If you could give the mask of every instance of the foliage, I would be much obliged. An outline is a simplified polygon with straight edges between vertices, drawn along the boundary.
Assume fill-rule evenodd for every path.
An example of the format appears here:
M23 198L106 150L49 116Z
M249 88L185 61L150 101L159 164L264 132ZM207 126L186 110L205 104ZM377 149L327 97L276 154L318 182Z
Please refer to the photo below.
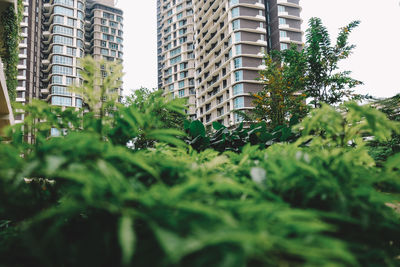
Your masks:
M267 54L264 60L266 68L260 72L261 77L264 87L261 91L253 95L255 98L253 102L255 107L252 111L258 121L268 121L272 129L280 125L289 124L289 120L293 116L300 118L304 117L307 113L307 109L305 101L306 96L303 92L305 84L306 62L302 52L297 52L297 46L292 46L292 48L281 53L275 52L275 58Z
M306 36L306 44L304 53L307 61L307 74L305 92L308 97L312 98L312 104L316 107L320 107L322 103L331 104L341 103L345 98L352 99L361 97L354 94L352 88L363 83L350 77L351 71L338 71L339 67L338 65L340 61L349 57L355 47L347 42L351 31L359 25L361 21L353 21L346 26L341 28L335 45L332 46L328 31L319 18L311 18L309 22L309 27Z
M17 79L18 71L17 67L19 58L19 53L20 29L20 23L23 17L22 13L23 11L23 5L22 0L18 0L17 5L18 10L16 12L14 5L10 4L8 8L4 11L0 19L2 26L3 31L0 33L1 37L0 48L0 56L3 62L4 66L7 87L9 95L11 101L15 101L16 97L16 88L18 83Z
M214 124L222 145L212 139L200 122L185 122L185 128L190 136L210 140L210 146L222 151L204 148L197 150L181 141L183 133L177 129L162 128L165 122L158 111L182 111L185 104L150 97L152 104L141 107L140 103L114 106L112 116L104 120L107 127L95 128L101 118L90 108L86 114L75 110L64 110L36 103L29 107L31 116L26 123L37 122L35 126L40 137L34 145L25 144L18 125L8 130L12 142L0 144L0 160L7 163L0 166L0 263L6 266L239 266L398 266L400 251L400 216L389 206L398 204L400 189L399 154L393 156L380 168L376 168L374 160L368 155L364 135L374 135L379 140L389 139L392 130L399 130L399 123L388 120L384 114L370 107L348 103L339 110L326 106L314 111L295 128L304 135L294 143L275 144L266 149L260 143L252 147L252 137L263 138L265 123L249 129L241 128L231 131L218 124ZM45 136L51 126L66 129L66 134L56 138ZM139 138L152 143L150 148L125 145Z
M185 109L180 108L186 103L186 100L181 98L171 98L172 96L168 95L163 98L163 90L150 90L145 88L141 88L134 91L131 96L126 97L126 105L135 105L144 113L149 105L158 101L163 101L163 104L160 104L161 108L155 111L152 115L160 118L162 123L160 127L168 128L183 129L183 124L186 118ZM173 109L168 109L172 104L176 107Z
M244 115L249 121L260 120L268 122L271 128L289 123L290 118L294 116L301 120L308 112L310 107L318 108L325 104L334 105L350 99L358 100L366 97L354 93L352 88L363 83L350 77L351 71L339 71L339 62L349 57L355 46L348 43L349 33L359 25L360 21L354 21L341 29L335 45L332 46L328 31L319 18L310 18L305 47L300 52L297 45L292 45L289 49L281 51L272 51L270 55L265 55L265 69L259 72L265 89L254 95L254 110ZM310 106L305 105L307 100Z
M245 128L243 123L239 124L235 129L229 129L223 125L217 122L213 122L213 128L215 131L207 133L203 124L198 120L190 122L191 121L185 121L185 130L188 135L186 141L190 146L198 151L200 151L211 148L220 152L229 151L240 152L246 144L257 145L261 148L266 148L277 142L292 142L296 140L298 136L292 131L291 127L298 122L294 116L288 126L284 125L278 126L269 131L267 123L263 121L255 124L250 124L249 128Z
M370 149L370 154L381 166L388 158L396 153L400 152L400 134L394 133L391 139L383 142L377 140L373 140L369 143ZM385 113L390 120L396 121L400 121L400 96L399 94L393 97L385 99L377 100L372 103L371 105Z
M162 97L162 91L156 91L152 92L143 88L135 91L130 97L127 97L125 105L117 110L115 116L115 122L109 136L114 143L122 145L129 143L130 146L136 149L142 149L154 146L156 139L150 137L160 134L168 134L167 140L179 146L184 142L178 142L173 136L184 136L182 124L186 117L185 110L185 100L181 99L173 99L166 97ZM132 128L139 132L137 135L133 135Z

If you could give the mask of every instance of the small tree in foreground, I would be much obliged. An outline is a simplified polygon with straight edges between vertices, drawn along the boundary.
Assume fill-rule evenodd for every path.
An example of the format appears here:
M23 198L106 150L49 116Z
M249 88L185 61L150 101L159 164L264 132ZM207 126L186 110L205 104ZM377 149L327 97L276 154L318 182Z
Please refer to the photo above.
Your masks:
M263 90L253 95L255 99L253 103L255 107L253 111L257 120L269 121L270 126L273 128L280 125L287 125L292 117L302 118L307 114L307 109L305 100L306 96L303 91L305 84L306 61L300 52L297 51L295 47L293 47L284 53L276 53L276 59L268 55L264 58L265 65L265 69L260 72L262 81L264 86Z

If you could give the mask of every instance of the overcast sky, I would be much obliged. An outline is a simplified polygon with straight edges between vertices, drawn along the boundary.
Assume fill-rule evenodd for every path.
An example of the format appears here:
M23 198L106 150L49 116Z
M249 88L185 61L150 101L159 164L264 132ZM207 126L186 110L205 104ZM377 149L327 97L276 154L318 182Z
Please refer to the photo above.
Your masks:
M354 20L361 20L361 24L351 35L350 42L357 46L350 58L341 64L342 70L349 70L353 72L353 77L366 83L356 90L360 93L367 93L374 96L387 97L400 93L400 51L398 47L400 43L400 9L399 0L299 0L302 7L303 31L306 30L309 17L320 17L331 34L331 39L336 40L338 29ZM157 86L157 57L156 0L119 0L117 6L124 11L124 68L125 74L124 81L125 95L130 90L142 87L153 88Z

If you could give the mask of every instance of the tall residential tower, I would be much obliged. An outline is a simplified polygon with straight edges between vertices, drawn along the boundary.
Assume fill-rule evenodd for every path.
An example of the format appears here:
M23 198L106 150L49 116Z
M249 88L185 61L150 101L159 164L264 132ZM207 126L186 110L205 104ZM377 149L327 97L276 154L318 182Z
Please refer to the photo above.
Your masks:
M195 113L190 117L197 118L208 126L215 120L227 126L234 125L243 119L232 110L239 110L244 111L252 108L252 94L262 89L262 85L256 80L258 73L263 67L263 53L273 49L287 49L291 42L302 46L302 38L299 0L187 0L158 0L158 49L159 87L167 93L172 92L175 97L188 97L190 105L195 98ZM179 43L180 38L186 32L190 33L189 45L192 50L186 55L182 54L189 46L185 43ZM194 62L194 72L190 71L186 74L180 74L186 70L179 68L187 63L190 67ZM183 77L189 81L189 92L181 91L180 85L187 85L182 81ZM185 31L180 31L180 27L184 27Z
M72 84L81 83L79 62L79 58L90 55L96 59L102 57L110 61L122 60L123 51L123 14L121 10L115 7L113 0L23 0L24 7L23 20L21 24L22 39L20 45L20 61L18 67L17 103L28 103L33 99L41 99L54 105L81 108L83 103L81 96L68 91L67 87ZM16 122L22 122L24 114L16 116Z

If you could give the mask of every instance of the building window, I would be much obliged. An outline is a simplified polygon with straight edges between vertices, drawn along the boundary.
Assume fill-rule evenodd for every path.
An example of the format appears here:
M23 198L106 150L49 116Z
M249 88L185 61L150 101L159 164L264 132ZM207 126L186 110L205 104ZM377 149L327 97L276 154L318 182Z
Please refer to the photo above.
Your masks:
M242 81L243 79L243 71L239 70L241 71L238 71L234 72L235 80L235 82Z
M107 49L102 48L101 51L101 55L105 55L108 56L109 52L109 50Z
M64 54L63 53L63 46L58 45L54 45L52 49L52 53Z
M280 37L287 37L287 32L285 31L280 31Z
M68 65L71 66L73 61L71 57L67 57L59 55L54 55L52 58L52 63Z
M68 16L73 17L74 15L74 10L72 9L60 6L55 6L54 9L53 14L67 15Z
M170 59L170 64L172 65L181 61L181 56L177 56L177 57Z
M230 0L229 3L230 7L231 6L239 4L239 0Z
M69 92L67 88L63 86L52 86L51 89L51 93L54 94L60 95L71 96L71 92Z
M73 43L73 38L63 36L55 35L54 35L53 39L53 43L58 44L72 45Z
M83 103L82 99L77 98L76 101L76 107L81 108Z
M185 90L179 90L178 94L179 92L179 97L181 98L185 96Z
M183 88L185 85L184 81L179 81L178 85L179 89Z
M235 109L244 108L244 97L238 97L234 99L234 107Z
M174 89L174 84L170 84L172 85L169 85L169 91L173 91Z
M232 29L235 30L239 29L240 27L240 20L234 20L232 23Z
M68 106L72 106L72 98L68 97L58 96L52 96L51 100L51 104L54 105Z
M235 69L243 67L242 66L242 58L240 57L236 58L234 60L234 67Z
M241 40L241 32L235 32L235 42L240 42Z
M284 6L278 5L278 12L286 12L286 10Z
M237 84L233 86L233 95L243 94L244 92L243 88L243 84Z
M236 55L240 55L242 52L241 45L235 45L235 47Z
M52 68L52 74L60 74L71 75L73 74L73 70L72 67L70 67L54 65Z
M67 47L67 54L69 55L76 56L76 49L71 47Z
M288 48L288 44L284 43L281 43L280 45L280 49L283 50L289 49Z
M235 123L239 123L243 121L244 120L242 116L238 114L234 114L234 119Z
M232 18L238 17L239 15L239 7L234 7L236 8L232 8L231 12Z
M65 24L64 23L64 16L55 15L53 18L53 23Z
M279 23L280 25L284 25L287 24L286 19L284 18L279 18Z

